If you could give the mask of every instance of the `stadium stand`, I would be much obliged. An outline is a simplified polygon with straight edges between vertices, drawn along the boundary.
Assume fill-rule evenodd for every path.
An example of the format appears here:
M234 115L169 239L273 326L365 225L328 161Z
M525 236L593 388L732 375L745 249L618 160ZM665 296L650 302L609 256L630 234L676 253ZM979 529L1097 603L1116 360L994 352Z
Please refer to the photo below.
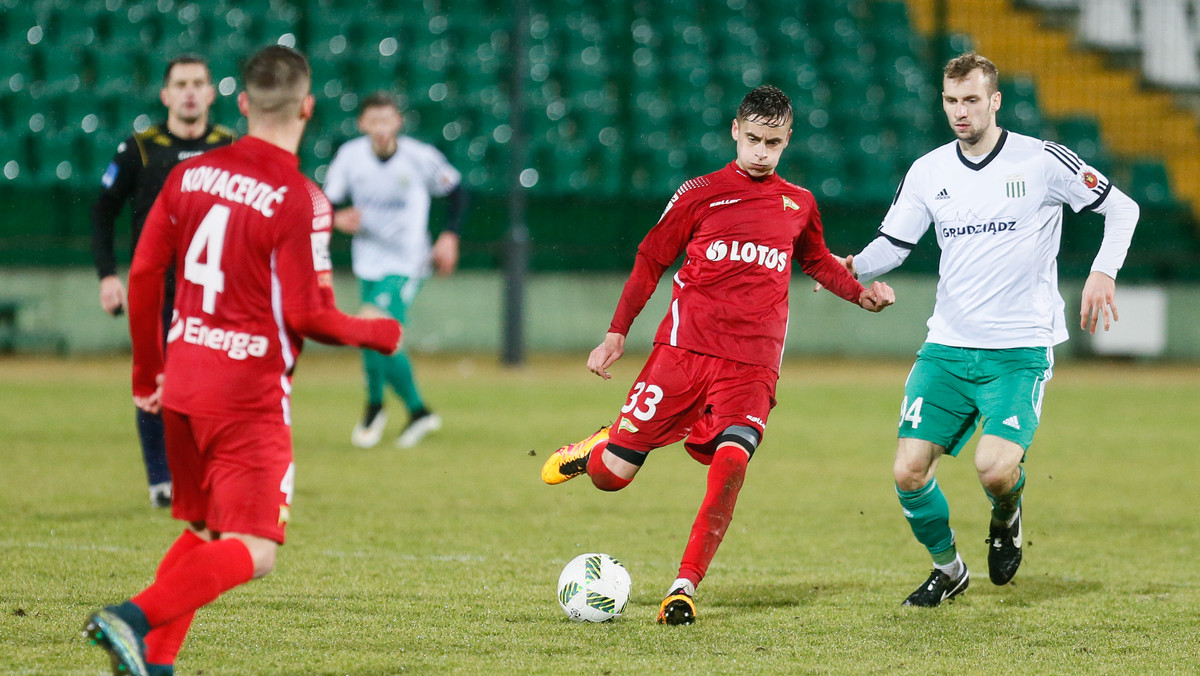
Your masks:
M729 156L728 119L746 89L767 81L782 86L794 100L798 126L780 171L814 191L829 222L846 221L828 234L834 247L858 247L871 234L910 161L950 138L939 108L940 63L976 43L1003 65L1004 127L1062 141L1157 208L1181 210L1198 202L1200 190L1180 180L1198 161L1169 151L1179 133L1196 144L1195 120L1170 122L1171 133L1148 137L1144 124L1129 123L1149 110L1134 94L1100 85L1085 99L1066 86L1098 62L1081 67L1075 44L1098 46L1143 56L1147 83L1188 83L1193 76L1176 49L1170 72L1152 70L1161 57L1142 46L1149 25L1190 35L1193 67L1199 13L1191 0L1161 0L1152 10L1138 0L948 0L953 21L939 32L929 28L933 0L624 0L531 0L523 103L529 142L529 190L536 264L559 268L619 267L663 202L684 179L713 170ZM180 52L197 51L209 57L219 92L213 119L236 127L235 78L239 60L265 42L297 46L311 57L318 110L301 150L302 168L320 182L337 145L356 134L354 115L360 95L390 91L403 103L409 132L440 147L461 170L480 214L470 219L463 264L494 265L512 154L513 16L500 3L472 0L0 0L0 190L64 190L75 196L59 205L64 263L87 261L87 207L102 169L122 138L155 120L161 63ZM1048 37L1028 18L1032 8L1070 16L1077 37ZM588 256L597 232L611 233L613 257ZM646 210L646 219L629 219L620 214L630 208ZM593 234L562 226L566 215ZM601 203L611 222L590 214ZM0 242L0 254L21 248Z

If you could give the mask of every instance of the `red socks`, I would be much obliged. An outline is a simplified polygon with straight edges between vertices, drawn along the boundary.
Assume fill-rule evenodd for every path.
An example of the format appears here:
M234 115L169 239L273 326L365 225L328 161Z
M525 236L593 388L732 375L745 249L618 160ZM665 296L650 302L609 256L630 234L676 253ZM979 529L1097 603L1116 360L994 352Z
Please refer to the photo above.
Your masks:
M173 664L184 641L194 615L194 611L177 618L153 630L145 638L147 663L163 665ZM184 555L207 542L193 531L185 530L181 536L175 541L164 556L156 572L156 579L161 578L163 574L174 567Z
M617 491L629 485L632 480L622 478L611 472L603 462L603 452L607 443L597 444L589 454L587 466L587 473L596 487L605 491Z
M192 612L216 599L220 594L252 579L254 566L251 554L244 543L236 539L224 539L193 546L191 550L179 555L177 562L168 567L165 558L155 582L130 600L143 611L150 626L157 628ZM168 556L175 551L174 545Z
M702 580L730 524L737 497L744 480L748 459L747 452L738 445L728 444L717 449L708 472L706 494L693 525L677 577L689 580L696 585Z

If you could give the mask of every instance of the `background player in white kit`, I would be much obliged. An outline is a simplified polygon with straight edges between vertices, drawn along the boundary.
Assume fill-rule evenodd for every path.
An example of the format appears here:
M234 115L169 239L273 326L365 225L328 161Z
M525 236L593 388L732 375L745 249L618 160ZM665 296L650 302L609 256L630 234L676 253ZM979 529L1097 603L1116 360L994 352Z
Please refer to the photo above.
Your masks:
M359 109L358 128L365 135L347 142L338 150L329 169L323 191L335 205L349 201L352 206L335 211L334 226L341 231L352 235L352 268L359 279L364 315L387 314L402 322L432 264L439 274L452 274L458 262L458 234L468 201L458 172L435 147L401 135L402 118L394 100L386 94L374 94L364 99ZM378 444L388 421L383 406L385 383L400 397L409 411L409 422L395 442L401 447L410 447L441 426L441 418L426 407L415 382L411 362L404 351L388 356L364 349L363 356L367 394L365 413L352 432L352 444L366 448ZM433 246L428 228L431 196L448 198L447 219Z
M1102 314L1106 331L1117 315L1114 280L1125 258L1139 215L1138 205L1066 147L998 128L995 115L1001 104L996 66L985 58L970 52L951 60L944 69L943 108L957 139L921 157L911 166L879 230L879 237L845 264L864 281L898 267L933 222L941 252L936 302L926 341L906 382L894 469L895 486L904 513L918 541L930 551L935 567L927 581L907 598L904 605L935 606L968 588L969 571L956 550L947 501L933 476L941 455L956 455L982 418L983 433L975 452L975 467L992 506L988 543L989 576L994 584L1004 585L1015 575L1022 553L1021 497L1025 481L1022 463L1039 421L1045 384L1052 374L1053 346L1068 339L1062 299L1057 287L1057 257L1061 235L1063 203L1077 211L1092 210L1105 215L1104 236L1082 294L1081 327L1093 333Z

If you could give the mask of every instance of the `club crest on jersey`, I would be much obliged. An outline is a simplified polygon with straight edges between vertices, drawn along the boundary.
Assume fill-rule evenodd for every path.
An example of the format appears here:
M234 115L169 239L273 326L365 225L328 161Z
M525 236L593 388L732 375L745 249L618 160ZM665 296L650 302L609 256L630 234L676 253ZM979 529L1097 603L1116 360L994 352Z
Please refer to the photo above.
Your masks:
M636 434L639 430L635 425L622 415L618 426L618 430Z
M1096 187L1099 181L1097 176L1094 172L1087 170L1082 173L1082 180L1084 184L1088 189L1092 189Z
M801 210L797 203L787 196L785 194L782 198L783 206L785 210L791 209L792 210Z
M1024 174L1014 174L1006 177L1006 196L1010 198L1019 198L1026 196L1026 187Z
M781 272L786 268L788 253L777 249L749 242L715 240L708 245L705 254L707 259L714 262L719 262L727 259L733 262L755 263Z

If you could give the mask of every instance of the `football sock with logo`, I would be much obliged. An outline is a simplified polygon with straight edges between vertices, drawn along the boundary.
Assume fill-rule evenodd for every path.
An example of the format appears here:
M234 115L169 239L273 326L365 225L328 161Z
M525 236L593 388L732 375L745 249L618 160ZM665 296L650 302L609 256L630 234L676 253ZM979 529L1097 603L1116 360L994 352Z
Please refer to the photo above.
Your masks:
M992 504L991 518L993 522L1009 524L1012 520L1020 506L1026 477L1023 467L1019 467L1019 478L1011 490L999 496L994 496L988 491L984 490Z
M225 592L253 579L254 564L249 550L243 542L232 538L205 543L184 554L177 563L159 577L147 588L131 600L144 614L151 628L158 627L208 604Z
M708 471L706 493L695 520L684 552L678 574L679 578L690 581L697 586L703 578L730 524L739 492L742 487L749 458L744 448L735 444L724 444L717 449Z
M953 532L949 525L949 505L935 478L921 488L914 491L903 491L897 485L896 492L904 514L916 538L930 553L935 564L951 564L957 556Z
M608 443L603 441L595 446L589 454L586 471L595 486L601 490L608 491L617 491L629 485L633 479L625 479L614 474L603 462L603 452Z
M143 454L143 458L149 485L153 485L172 481L166 459L164 426L161 415L153 414L137 409L136 423Z
M158 665L169 665L173 663L185 639L195 612L190 612L150 631L145 638L147 662ZM156 572L156 579L160 578L171 569L189 552L208 542L190 530L185 530L167 551Z

